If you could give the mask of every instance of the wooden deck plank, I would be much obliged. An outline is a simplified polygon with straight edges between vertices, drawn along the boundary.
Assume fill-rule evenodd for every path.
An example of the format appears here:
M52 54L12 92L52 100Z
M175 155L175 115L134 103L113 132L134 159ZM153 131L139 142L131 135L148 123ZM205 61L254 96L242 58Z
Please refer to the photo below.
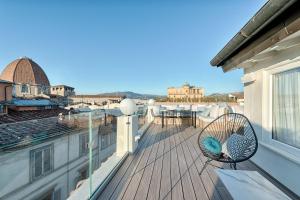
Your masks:
M173 149L175 146L175 134L176 134L174 131L170 134L172 134L170 137L170 149Z
M128 186L125 191L123 196L121 196L123 197L118 199L133 200L134 198L136 193L139 186L139 183L143 175L144 171L144 169L140 170L139 172L135 173L130 182L130 184L128 184Z
M165 143L164 145L165 145L164 149L164 153L168 152L169 150L170 152L170 141L169 137L168 137L164 139ZM168 135L168 133L165 134Z
M148 189L149 191L150 184L152 177L154 167L155 159L157 153L158 147L158 145L160 141L160 135L158 134L155 135L155 140L153 141L152 150L150 154L148 159L146 168L142 178L136 194L135 199L139 200L140 199L146 199L148 194Z
M187 200L195 200L196 198L193 187L192 188L192 183L190 178L189 173L185 173L182 178L183 190L184 198Z
M179 166L178 161L177 155L176 148L175 148L171 150L171 183L172 187L179 181L181 177L180 176Z
M156 139L155 143L153 144L153 148L151 154L150 152L149 158L147 164L148 166L149 164L154 162L158 151L159 143L159 139Z
M192 138L188 140L187 139L186 143L189 151L193 160L193 164L190 168L190 172L192 179L193 185L194 185L197 198L198 199L209 200L209 198L206 192L205 187L202 181L198 171L196 167L195 161L200 158L199 157L199 156L193 148L191 141Z
M126 172L119 182L120 182L114 191L110 199L115 200L113 199L118 199L123 196L124 192L125 192L128 185L129 184L136 167L140 159L143 154L145 146L147 145L150 139L150 136L152 132L153 131L157 128L155 126L148 132L147 133L145 139L141 145L141 146L133 155L133 159L130 165L127 169Z
M194 163L194 159L193 159L189 149L188 150L188 146L187 142L189 141L190 137L193 133L193 130L188 130L186 137L185 137L181 135L179 136L183 138L181 145L182 146L186 161L188 166L188 170L192 183L196 197L200 200L209 200L208 196L207 195L198 172ZM184 138L186 139L183 139Z
M203 171L201 175L199 174L206 159L200 150L197 141L200 130L192 127L184 127L168 125L167 127L161 129L161 125L151 125L149 129L142 139L136 153L129 155L125 161L99 197L100 200L116 199L131 200L135 199L138 200L148 199L155 200L163 199L174 200L191 200L195 199L202 200L232 200L232 198L224 185L219 179L216 174L213 166L209 166ZM238 168L246 170L255 170L261 173L268 179L273 182L275 181L251 162L247 161L238 165ZM219 167L224 165L218 162L211 162ZM228 169L228 164L223 166ZM276 183L274 184L280 187L280 184Z
M172 185L172 199L175 200L184 200L183 194L182 185L181 179L179 179L173 187Z
M155 140L155 135L156 137L155 131L148 133L149 137L147 144L144 149L141 150L141 155L136 165L137 166L133 168L133 174L128 178L127 182L126 187L124 187L120 195L121 198L122 196L122 199L133 199L139 186L140 181L143 175L145 166L146 165L151 151L153 146L152 144Z
M99 199L110 199L112 195L115 191L117 187L121 188L123 186L119 185L123 182L121 182L122 179L125 180L125 175L129 167L132 166L133 163L132 163L135 156L133 155L129 155L123 164L117 172L114 177L109 183L106 187L104 191L100 194ZM143 144L147 141L148 135L146 134L142 139L141 144L139 148L142 148ZM148 132L153 131L154 125L153 125L149 127Z
M164 158L160 157L155 162L154 170L153 171L152 178L149 189L148 194L148 195L147 199L151 200L155 200L159 199L160 189L161 174L162 168L162 163L163 159Z
M174 142L173 145L171 152L171 181L172 193L171 195L172 199L177 200L184 200L183 193L181 178L179 167L179 163L178 159L175 139L177 136L177 134L175 130L173 130L173 136L172 134L173 142ZM176 129L177 131L177 128ZM171 142L171 139L170 140Z
M188 172L188 169L184 154L182 148L181 144L180 143L177 147L177 151L179 164L180 172L182 180L183 190L183 194L185 199L196 199L194 192L193 186L191 181L190 176Z
M150 155L152 151L153 145L154 141L155 143L156 134L150 134L150 138L151 137L149 141L148 145L144 150L143 156L142 156L140 161L136 169L136 171L138 171L144 168L145 168L146 165L148 161Z
M155 162L150 163L145 169L143 176L138 188L135 198L137 200L146 199L148 194L148 192L150 185L153 171Z
M160 199L165 199L171 191L171 181L170 176L171 178L170 169L170 160L171 160L170 156L170 152L166 152L163 157L162 175L161 179L160 194Z
M161 180L161 176L163 157L162 157L164 150L164 143L162 131L157 133L159 136L159 141L157 153L155 159L154 168L152 174L151 180L148 192L147 199L154 200L155 200L159 199L160 191Z
M210 177L207 171L208 170L204 170L200 176L206 192L209 198L209 199L216 200L220 200L222 199L219 193L220 192L216 190L215 186ZM190 140L192 144L192 145L189 146L195 150L193 151L196 151L199 157L198 157L194 160L198 174L200 173L203 167L203 163L201 159L200 158L202 153L201 152L197 144L197 140L195 140L192 136Z

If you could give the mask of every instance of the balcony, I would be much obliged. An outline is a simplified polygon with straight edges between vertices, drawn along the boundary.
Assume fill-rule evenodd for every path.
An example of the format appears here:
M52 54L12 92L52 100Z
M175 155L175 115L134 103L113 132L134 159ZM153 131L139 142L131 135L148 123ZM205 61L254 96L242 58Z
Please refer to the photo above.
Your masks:
M217 199L232 199L224 184L219 179L215 171L216 166L225 168L229 168L229 165L221 165L215 161L210 165L199 175L200 172L206 159L202 154L197 143L197 138L201 128L196 129L190 126L167 125L163 128L159 125L153 123L144 136L137 150L134 154L128 156L122 165L97 198L98 200L107 199L121 199L125 200L134 199L184 199L188 200L197 199L204 199L208 200ZM247 161L237 165L237 169L246 170L257 171L280 189L292 199L298 199L283 186L265 172L250 161Z
M155 110L153 106L141 106L136 115L130 116L121 115L119 110L95 110L91 112L75 113L67 112L63 109L55 109L36 111L11 112L6 115L0 116L5 123L0 125L0 170L4 173L0 181L0 199L71 199L125 199L232 199L225 186L214 171L216 167L230 168L214 161L199 175L206 159L201 152L197 143L197 138L204 124L195 111L188 110L176 112L166 109ZM297 199L297 197L265 172L250 161L238 164L237 169L257 171L293 199Z

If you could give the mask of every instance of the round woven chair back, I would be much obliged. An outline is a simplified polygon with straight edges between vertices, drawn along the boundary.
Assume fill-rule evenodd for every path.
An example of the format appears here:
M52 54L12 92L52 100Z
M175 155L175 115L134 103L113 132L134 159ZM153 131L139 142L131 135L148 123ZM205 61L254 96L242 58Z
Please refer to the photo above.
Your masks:
M258 143L256 135L254 129L249 121L244 115L236 113L229 113L221 116L217 118L206 126L199 135L198 139L198 143L201 150L203 154L211 159L216 160L222 162L230 163L234 163L241 162L247 160L253 156L257 152ZM208 137L213 137L220 141L221 144L223 145L232 134L236 134L241 135L247 137L247 139L251 141L251 143L246 150L242 152L238 159L233 160L228 157L223 156L217 157L211 155L202 144L204 139Z

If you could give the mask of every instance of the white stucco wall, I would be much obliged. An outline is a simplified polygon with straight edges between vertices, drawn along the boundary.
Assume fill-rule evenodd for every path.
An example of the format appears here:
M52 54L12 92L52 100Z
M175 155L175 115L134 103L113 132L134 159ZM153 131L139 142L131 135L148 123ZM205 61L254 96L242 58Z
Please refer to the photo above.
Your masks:
M295 42L291 42L294 46L268 55L266 58L251 64L245 64L246 68L244 70L245 77L249 76L254 77L254 81L250 82L244 84L244 89L245 101L244 110L245 114L249 119L253 125L259 140L259 146L258 151L252 159L256 164L271 175L276 179L295 193L300 196L300 183L299 179L300 175L300 157L295 156L281 148L280 149L270 143L264 138L269 137L270 132L267 124L270 119L269 111L267 107L269 106L271 100L270 95L271 87L269 87L268 76L265 75L271 70L277 69L284 70L293 67L300 67L300 47L296 45L296 40ZM295 149L295 152L300 151Z
M79 157L79 135L87 132L81 132L79 133L68 136L61 137L51 141L19 150L10 153L6 152L1 152L0 157L0 199L12 199L16 200L20 199L24 200L35 199L39 197L47 191L61 189L61 199L65 199L69 196L69 192L73 190L76 185L75 181L79 174L79 170L88 165L88 155ZM30 182L30 151L50 144L52 144L54 148L54 170L49 174L37 180ZM93 160L100 162L107 158L115 152L116 144L112 145L107 148L102 150L98 145L98 129L93 129L93 136L94 146L93 153Z

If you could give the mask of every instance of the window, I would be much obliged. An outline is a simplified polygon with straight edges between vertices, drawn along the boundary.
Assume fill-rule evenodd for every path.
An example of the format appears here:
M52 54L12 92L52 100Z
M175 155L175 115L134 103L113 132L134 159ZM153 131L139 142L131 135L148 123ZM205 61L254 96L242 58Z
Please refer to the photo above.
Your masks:
M110 146L116 143L116 132L111 132L113 133L105 134L101 135L101 150L102 150L109 147Z
M101 150L106 149L109 145L109 134L105 134L101 135Z
M1 105L0 103L0 113L4 113L5 112L4 105Z
M42 92L42 90L40 86L38 86L37 89L37 94L41 94Z
M21 87L21 93L28 93L29 90L28 85L24 84L22 84Z
M291 70L279 73L273 75L272 80L272 88L273 86L272 97L273 101L272 102L272 139L276 140L285 144L298 148L300 148L300 85L300 68L296 68Z
M61 190L60 188L56 190L52 189L49 191L48 191L42 195L35 199L42 200L61 200Z
M46 175L50 173L53 169L53 145L49 145L44 147L43 147L30 151L30 162L31 168L30 166L31 172L31 180L34 180Z
M79 155L82 156L87 154L88 152L88 146L89 138L87 133L79 135Z
M116 136L117 136L116 132L113 132L111 135L111 136L110 140L111 138L110 142L111 146L113 144L116 144Z

